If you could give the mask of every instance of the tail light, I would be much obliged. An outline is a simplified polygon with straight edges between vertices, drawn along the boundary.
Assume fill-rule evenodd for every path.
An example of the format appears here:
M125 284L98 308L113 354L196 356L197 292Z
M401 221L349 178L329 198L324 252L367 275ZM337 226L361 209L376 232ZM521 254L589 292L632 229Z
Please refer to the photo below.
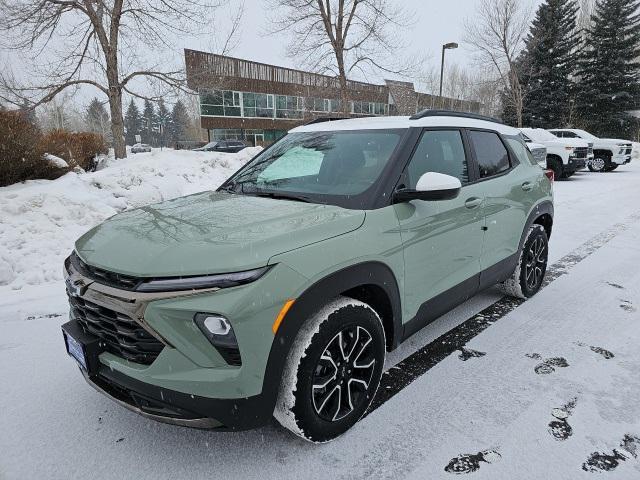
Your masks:
M544 172L546 177L550 180L549 181L553 183L555 179L553 170L549 169L546 169Z

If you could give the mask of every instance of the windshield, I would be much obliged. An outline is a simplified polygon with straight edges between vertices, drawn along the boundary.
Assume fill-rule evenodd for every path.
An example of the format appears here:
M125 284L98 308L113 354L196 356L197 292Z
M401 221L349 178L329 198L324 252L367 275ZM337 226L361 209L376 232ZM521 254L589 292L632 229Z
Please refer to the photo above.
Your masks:
M336 203L335 198L356 196L365 192L376 182L403 135L404 130L365 130L363 131L335 131L291 133L263 152L223 185L222 189L233 193L250 194L268 193L280 197L292 197L320 203Z
M530 129L526 128L521 130L526 136L535 141L545 141L558 140L558 137L547 131L542 129Z
M599 138L583 130L575 130L582 139L596 140Z

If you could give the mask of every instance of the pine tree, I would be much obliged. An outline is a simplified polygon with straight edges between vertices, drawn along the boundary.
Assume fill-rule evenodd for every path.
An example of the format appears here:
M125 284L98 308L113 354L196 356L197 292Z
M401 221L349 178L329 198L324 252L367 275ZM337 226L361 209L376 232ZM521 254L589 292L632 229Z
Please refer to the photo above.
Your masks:
M174 142L186 139L190 125L190 121L188 113L184 103L180 100L178 100L172 109L171 122L171 133Z
M89 131L102 135L105 139L109 140L111 135L111 128L109 115L103 103L96 98L95 98L90 102L85 115L85 121Z
M161 99L158 104L157 117L158 123L160 128L159 133L161 133L160 141L162 146L167 146L173 144L173 139L169 136L170 132L171 114L167 108L163 100Z
M578 6L576 0L547 0L538 8L525 43L525 48L519 60L520 76L524 91L524 107L523 112L524 122L527 126L541 128L550 128L567 125L570 120L570 115L572 88L572 79L576 69L576 53L579 42L579 33L576 29Z
M157 126L157 120L155 110L153 103L149 100L145 100L143 112L142 117L142 142L155 146L156 146L156 135L155 131Z
M136 143L135 135L141 134L141 119L140 114L138 108L133 99L132 98L125 114L124 122L125 128L125 140L126 144L131 145Z
M594 134L605 137L630 137L637 121L626 112L636 108L640 97L640 64L638 60L640 56L640 0L598 0L595 5L590 26L586 32L586 44L580 60L578 92L576 107L580 125Z

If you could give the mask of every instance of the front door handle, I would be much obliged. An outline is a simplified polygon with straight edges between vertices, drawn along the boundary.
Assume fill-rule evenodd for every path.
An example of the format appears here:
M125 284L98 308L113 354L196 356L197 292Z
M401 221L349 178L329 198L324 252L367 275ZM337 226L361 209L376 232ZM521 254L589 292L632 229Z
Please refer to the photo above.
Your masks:
M465 201L465 207L469 209L472 209L477 207L482 204L482 199L477 197L471 197Z
M530 182L524 182L522 185L522 190L527 191L528 191L532 190L533 186L534 185Z

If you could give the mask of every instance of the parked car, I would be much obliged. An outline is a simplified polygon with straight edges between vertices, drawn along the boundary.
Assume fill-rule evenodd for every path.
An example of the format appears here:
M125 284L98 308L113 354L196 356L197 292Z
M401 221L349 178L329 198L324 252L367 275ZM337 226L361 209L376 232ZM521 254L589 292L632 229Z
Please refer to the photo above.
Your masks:
M583 130L577 129L551 129L550 132L561 138L581 139L593 143L594 157L588 166L591 171L598 172L607 172L615 170L618 166L630 163L632 154L632 143L626 140L602 138L597 137Z
M325 442L347 431L366 412L378 389L386 355L440 315L497 282L507 293L524 299L537 293L544 279L553 217L552 184L526 147L518 130L471 114L427 110L412 117L385 117L319 122L296 128L241 168L215 192L204 192L117 214L79 238L64 267L71 312L63 331L68 353L76 359L87 382L119 404L148 418L179 425L205 428L244 429L266 424L274 416L286 428L310 441Z
M152 150L151 146L147 144L137 143L138 144L134 144L131 148L131 153L133 154L138 153L151 152Z
M531 142L527 142L527 146L534 158L536 162L541 168L546 169L547 167L547 147L542 144Z
M537 128L521 128L524 140L528 143L533 142L544 145L547 149L547 168L553 171L556 179L568 178L578 171L585 169L588 161L592 159L593 154L592 149L586 141L578 139L560 139L553 134L543 129Z
M217 141L211 142L202 147L193 149L196 151L212 151L219 152L236 153L242 150L248 146L243 141L230 140L228 141Z

